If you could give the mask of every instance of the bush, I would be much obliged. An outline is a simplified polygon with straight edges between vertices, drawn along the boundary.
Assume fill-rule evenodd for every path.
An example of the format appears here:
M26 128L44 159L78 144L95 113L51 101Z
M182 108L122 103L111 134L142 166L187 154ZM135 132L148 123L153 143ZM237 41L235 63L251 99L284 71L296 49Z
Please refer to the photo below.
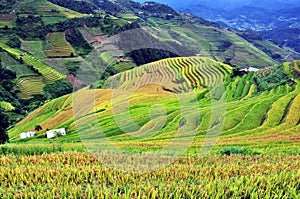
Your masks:
M285 84L292 82L290 77L289 76L285 74L283 65L280 65L269 68L267 68L256 73L255 74L253 78L253 80L257 87L258 92L262 92L268 90L272 90L272 89Z
M234 147L228 147L230 148L225 148L219 151L218 154L226 155L230 156L228 155L259 155L260 153L256 151L252 151L248 149L241 147L242 148Z
M12 48L21 48L21 41L15 36L11 36L13 37L10 37L8 42L6 44Z
M0 144L3 144L9 140L9 138L7 134L6 129L8 128L9 124L9 119L7 115L1 112L0 113Z

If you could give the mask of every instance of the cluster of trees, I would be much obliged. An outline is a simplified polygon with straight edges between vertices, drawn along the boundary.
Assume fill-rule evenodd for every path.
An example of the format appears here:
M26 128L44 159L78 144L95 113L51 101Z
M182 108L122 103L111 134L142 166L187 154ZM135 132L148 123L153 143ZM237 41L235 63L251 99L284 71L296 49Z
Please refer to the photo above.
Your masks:
M11 47L14 48L21 48L21 42L17 36L13 35L14 36L9 37L9 39L7 43L6 44Z
M50 2L60 6L65 7L78 12L85 14L92 14L95 12L93 11L97 9L97 6L87 1L79 1L61 0L49 0Z
M122 9L117 4L110 2L112 1L104 0L92 0L93 3L98 6L98 8L102 9L108 13L111 14L115 12L120 12Z
M277 87L278 86L283 85L287 83L291 82L291 78L287 75L286 75L284 71L284 67L282 65L278 65L270 68L265 69L254 75L253 80L257 87L258 92L262 92L268 90L270 90Z
M128 30L140 27L137 23L134 23L122 25L119 24L113 20L109 16L101 17L93 17L75 18L65 21L53 24L45 25L42 20L40 16L29 15L28 17L18 17L16 21L16 26L14 30L18 36L19 36L23 39L28 40L39 38L44 40L47 34L53 32L64 32L68 30L73 30L77 28L82 27L86 25L89 27L99 27L103 33L112 35L118 33L122 31Z
M16 74L14 72L7 69L3 68L1 64L1 59L0 62L0 101L5 101L10 102L15 106L20 106L20 104L16 96L18 92L15 88L15 86L14 79L16 78Z
M174 53L165 50L159 49L155 49L148 48L144 49L141 49L132 51L126 54L126 56L128 56L132 58L137 65L141 65L156 61L167 58L176 57L178 57L178 55Z
M7 9L13 9L14 7L15 2L16 4L16 0L0 0L0 12L3 11L5 12Z
M6 101L12 103L15 107L20 106L20 103L17 98L15 88L14 90L15 85L13 81L16 77L15 73L2 67L1 63L1 59L0 62L0 101ZM5 111L0 108L0 144L3 144L9 140L6 130L8 128L10 124L10 120L9 116L5 113ZM19 111L19 109L16 110Z
M48 0L51 2L60 6L65 7L78 12L85 14L95 14L95 10L99 10L100 9L105 11L108 13L119 12L122 10L119 5L115 4L108 0L91 0L90 2L88 1L79 1L59 0Z
M6 130L9 126L10 125L8 116L0 109L0 144L3 144L9 140L9 138L7 134Z
M66 39L72 46L73 47L77 50L79 50L81 54L85 54L85 55L92 51L93 48L87 42L79 31L80 30L75 29L71 29L66 32Z
M175 10L168 6L163 4L152 2L146 2L148 3L143 5L145 6L140 7L144 10L152 13L163 13L172 14L177 16L178 14Z
M120 39L117 43L120 48L125 52L129 52L124 55L132 58L137 65L142 65L148 63L166 58L172 57L185 56L191 56L197 54L186 47L180 45L174 42L162 42L155 38L151 35L145 31L140 29L134 31L130 31L125 34L120 34Z
M263 36L266 39L270 39L274 42L280 46L286 46L294 49L295 51L300 52L300 40L299 36L300 32L300 28L284 28L282 29L278 29L267 31L260 32Z
M46 85L43 89L45 93L44 96L47 99L54 99L73 92L73 87L71 83L66 80L59 80L51 84Z

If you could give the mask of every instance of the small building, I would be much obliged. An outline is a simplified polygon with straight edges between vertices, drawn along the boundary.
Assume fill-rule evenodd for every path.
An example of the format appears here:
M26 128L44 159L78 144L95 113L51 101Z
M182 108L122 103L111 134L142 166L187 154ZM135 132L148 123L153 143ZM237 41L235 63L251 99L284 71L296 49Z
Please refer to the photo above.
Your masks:
M49 139L58 137L62 136L66 136L66 129L64 128L59 128L61 129L56 129L47 131L47 138Z
M240 70L248 73L252 72L256 72L260 70L259 68L251 67L248 68Z
M33 131L29 131L31 132L25 132L20 134L20 139L24 139L34 137L35 136L35 132Z

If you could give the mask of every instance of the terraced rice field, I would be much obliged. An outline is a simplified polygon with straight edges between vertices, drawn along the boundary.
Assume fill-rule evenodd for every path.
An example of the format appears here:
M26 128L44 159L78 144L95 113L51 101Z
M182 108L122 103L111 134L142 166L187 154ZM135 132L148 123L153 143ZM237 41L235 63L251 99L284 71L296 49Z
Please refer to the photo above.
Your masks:
M11 141L17 143L7 146L5 150L7 155L0 158L1 169L0 176L0 196L11 196L16 193L20 196L36 197L93 198L97 196L111 198L163 198L167 197L182 198L298 198L300 193L299 185L300 123L300 84L299 80L259 93L255 92L256 86L250 81L254 74L250 73L230 80L231 68L208 59L192 57L168 59L143 66L114 77L116 89L106 89L102 90L85 88L75 93L51 101L33 112L9 131ZM67 136L50 141L43 137L45 129L38 136L23 143L19 141L19 133L33 129L39 123L44 129L67 128ZM212 100L212 91L219 80L224 80L225 89L220 97ZM287 63L284 71L294 79L293 72L298 67ZM57 153L54 144L66 147L66 151L70 151L70 147L81 152L67 152ZM14 156L6 151L17 151L31 154L31 156ZM161 82L170 86L170 90L162 89ZM35 147L37 155L29 151L29 147ZM54 154L47 154L38 151L48 152L52 146ZM138 80L136 85L130 81ZM154 76L145 76L146 72ZM150 78L143 81L142 77ZM186 93L187 88L193 88ZM19 149L23 147L27 152ZM202 87L197 89L194 85Z
M24 62L24 63L30 66L31 66L37 70L41 73L44 79L45 83L50 83L60 79L66 78L66 76L60 73L44 63L32 55L24 51L17 49L11 48L8 46L2 43L0 43L0 47L7 52L13 56L17 59L20 60L21 56Z
M196 57L190 58L180 58L168 59L125 72L113 78L117 83L109 82L118 89L92 90L86 89L51 102L33 113L14 128L9 131L12 139L18 139L18 132L32 129L37 124L43 124L43 128L66 127L71 136L80 132L79 137L84 140L85 136L98 137L100 132L107 136L118 146L130 151L145 151L163 147L174 138L179 129L186 128L183 138L196 137L186 153L191 154L198 154L208 132L222 126L215 149L233 146L242 146L248 149L265 153L299 153L300 127L300 85L296 82L292 85L287 84L259 94L255 93L255 85L249 82L254 73L237 78L233 81L224 81L225 92L212 104L211 98L212 90L204 86L215 85L218 81L210 81L210 79L218 80L224 78L230 74L231 68L225 65L220 65L216 62ZM189 91L189 101L185 101L185 90ZM156 104L161 112L153 115ZM69 138L60 138L57 140L71 139L78 139L77 135ZM193 88L193 83L203 88ZM195 67L196 63L200 64L199 70ZM178 84L179 79L184 79L185 81ZM289 143L288 147L281 143ZM218 105L218 99L223 103ZM34 138L32 142L38 141ZM65 103L68 98L69 103Z
M29 98L33 96L31 95L38 94L43 94L43 88L46 84L50 84L56 81L61 79L66 78L66 76L47 65L43 62L35 57L31 54L25 51L18 49L11 48L4 44L0 42L0 48L15 58L7 58L7 55L3 55L4 61L4 65L9 64L8 68L16 72L18 79L17 85L21 92L19 96L23 98ZM34 68L36 71L30 69L30 67ZM20 63L21 58L24 63Z
M65 38L65 34L62 32L57 32L55 33L49 33L47 37L47 41L53 46L52 50L48 50L44 51L45 55L49 57L70 57L72 53L75 55L75 53L71 45L67 42Z
M166 90L176 93L186 92L195 88L210 88L222 83L223 80L230 75L231 71L231 67L227 65L217 62L207 58L197 57L191 57L187 58L181 58L167 59L142 66L129 71L126 71L115 76L109 79L106 85L109 88L115 88L127 90L134 90L147 85L155 83L161 85Z
M2 109L6 111L13 111L15 108L11 103L3 101L1 101L0 104L0 109Z
M45 85L45 84L42 77L38 76L30 76L26 77L23 77L18 80L17 85L18 89L22 92L18 94L20 98L30 98L33 96L31 95L39 94L43 94L43 88Z

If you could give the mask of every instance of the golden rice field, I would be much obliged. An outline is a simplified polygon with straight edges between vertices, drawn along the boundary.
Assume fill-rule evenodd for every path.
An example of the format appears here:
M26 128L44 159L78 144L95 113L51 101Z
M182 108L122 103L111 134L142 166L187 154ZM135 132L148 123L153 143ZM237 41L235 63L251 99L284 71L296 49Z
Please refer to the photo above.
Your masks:
M20 78L17 83L17 86L20 91L19 96L19 97L24 99L32 97L32 95L37 94L43 94L43 88L45 85L43 81L43 78L39 76L27 76L29 77Z
M0 197L3 198L300 198L300 186L299 182L300 178L300 158L298 154L293 156L275 155L242 156L238 155L231 156L219 155L198 158L186 157L180 158L171 164L154 171L142 173L138 172L134 173L111 168L101 162L94 156L88 153L66 152L65 153L23 156L0 156ZM104 154L98 154L104 156L105 161L113 161L117 157ZM136 158L142 164L142 159Z
M110 88L115 88L125 90L132 90L137 89L152 83L155 84L159 84L165 88L163 89L178 93L187 92L192 90L196 88L210 88L214 87L222 82L226 77L230 76L231 70L232 70L230 66L213 60L208 58L200 57L192 57L182 58L178 58L166 59L148 64L116 75L109 79L106 86Z

